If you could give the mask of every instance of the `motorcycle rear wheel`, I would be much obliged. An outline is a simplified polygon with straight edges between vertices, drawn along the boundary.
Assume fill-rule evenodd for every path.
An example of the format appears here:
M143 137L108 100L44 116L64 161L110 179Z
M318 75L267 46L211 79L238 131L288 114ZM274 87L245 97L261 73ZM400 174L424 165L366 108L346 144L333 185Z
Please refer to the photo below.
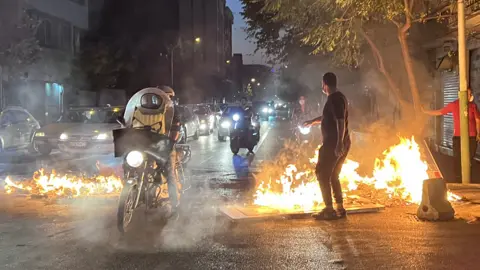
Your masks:
M134 206L137 193L137 186L125 186L122 190L119 201L118 209L117 214L117 226L118 230L122 233L126 233L133 218Z

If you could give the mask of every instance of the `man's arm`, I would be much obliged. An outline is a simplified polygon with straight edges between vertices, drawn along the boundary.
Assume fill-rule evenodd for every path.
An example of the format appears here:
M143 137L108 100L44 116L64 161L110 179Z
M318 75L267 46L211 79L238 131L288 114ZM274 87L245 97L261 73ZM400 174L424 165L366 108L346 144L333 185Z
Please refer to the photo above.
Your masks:
M477 142L480 138L480 113L476 105L475 106L475 111L474 109L475 114L475 118L476 126Z
M445 115L452 112L453 103L449 103L449 104L444 107L444 108L437 110L426 110L422 105L421 107L422 111L426 114L433 116L438 116Z
M339 97L336 101L335 99L334 110L335 118L337 130L337 149L343 149L344 139L346 127L345 129L345 120L347 108L346 99L342 98Z
M320 116L318 117L308 121L304 122L304 126L311 126L321 124L321 123L323 120L323 116Z

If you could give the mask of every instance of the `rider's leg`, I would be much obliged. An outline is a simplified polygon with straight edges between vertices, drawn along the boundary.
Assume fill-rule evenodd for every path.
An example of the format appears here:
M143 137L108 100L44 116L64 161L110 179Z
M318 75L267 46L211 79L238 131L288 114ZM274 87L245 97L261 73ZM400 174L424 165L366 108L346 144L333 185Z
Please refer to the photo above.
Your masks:
M167 164L167 172L168 190L170 202L174 210L178 207L180 200L180 189L181 189L180 185L179 178L176 171L176 157L177 159L176 151L177 150L173 149L170 155L169 160Z

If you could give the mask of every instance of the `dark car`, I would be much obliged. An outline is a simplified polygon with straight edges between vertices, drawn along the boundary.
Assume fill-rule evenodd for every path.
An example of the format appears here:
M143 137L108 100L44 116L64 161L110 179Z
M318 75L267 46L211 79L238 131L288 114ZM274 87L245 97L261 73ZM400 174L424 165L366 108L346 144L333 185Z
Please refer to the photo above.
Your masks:
M256 101L252 103L254 112L259 115L262 120L268 120L270 116L271 117L275 115L275 109L272 104L269 103L264 101Z
M213 133L214 128L215 124L215 116L214 112L211 111L208 105L197 105L194 110L194 114L197 115L200 123L199 127L201 135L208 135L212 133Z

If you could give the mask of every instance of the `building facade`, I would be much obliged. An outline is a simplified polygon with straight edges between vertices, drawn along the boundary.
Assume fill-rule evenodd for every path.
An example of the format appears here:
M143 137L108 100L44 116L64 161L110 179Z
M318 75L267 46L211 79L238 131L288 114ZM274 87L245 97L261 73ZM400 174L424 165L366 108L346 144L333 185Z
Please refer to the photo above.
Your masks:
M436 70L435 76L436 78L435 91L432 91L432 108L440 108L457 99L458 98L459 84L457 30L457 20L456 15L449 18L448 25L451 31L442 38L437 40L428 46L428 53ZM477 107L480 105L480 46L479 37L474 35L467 38L467 69L468 83L472 89ZM432 138L439 150L452 156L453 116L450 114L442 117L432 120L432 124L434 132ZM480 31L480 0L465 0L466 12L466 26L468 32L474 33ZM451 14L456 14L456 5L447 7ZM477 152L477 157L480 157L480 148Z
M206 97L214 96L219 99L223 88L227 89L231 88L228 82L229 65L232 57L232 36L233 14L226 4L225 0L179 0L179 36L181 41L182 65L184 68L184 72L181 84L182 90L190 96L194 93L200 94Z
M89 0L7 0L1 2L0 10L7 11L11 14L16 14L9 19L19 21L25 12L40 23L35 34L41 49L37 61L25 69L24 75L21 80L4 82L4 89L2 97L3 105L19 105L30 111L40 122L45 123L55 121L60 115L63 109L63 97L68 88L67 82L70 75L71 65L74 56L80 49L82 35L88 30L90 22L89 14L100 8L102 0L90 0L97 3L93 8L89 6Z

